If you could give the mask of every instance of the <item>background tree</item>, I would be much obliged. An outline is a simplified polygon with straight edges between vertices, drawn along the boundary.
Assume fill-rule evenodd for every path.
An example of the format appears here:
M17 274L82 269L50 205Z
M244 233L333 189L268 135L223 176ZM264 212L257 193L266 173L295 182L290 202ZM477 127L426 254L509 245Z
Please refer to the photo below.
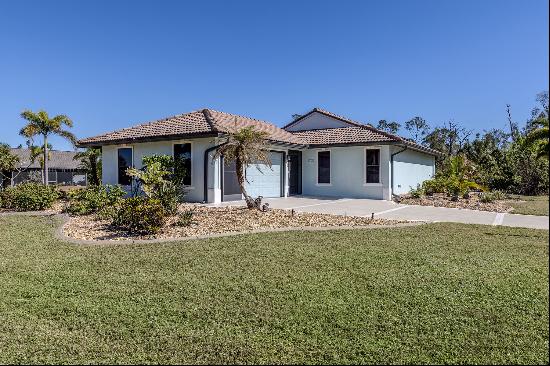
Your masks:
M429 126L426 121L422 118L417 116L413 118L405 123L405 128L410 134L413 141L420 144L425 135L426 136L429 130Z
M18 156L12 154L10 146L4 143L0 143L0 190L3 186L4 180L7 179L11 181L12 177L12 173L17 167L20 161Z
M42 136L42 143L44 167L43 168L44 184L48 185L48 137L52 135L58 135L70 141L74 144L76 140L75 136L70 132L64 129L64 126L70 127L74 126L72 122L66 115L58 115L52 118L50 118L47 112L43 110L37 112L33 112L29 110L26 110L21 113L21 117L29 122L20 130L20 135L21 135L32 140L37 136Z
M393 122L388 122L385 120L380 120L377 125L376 128L393 134L397 134L401 126L398 122L392 121Z
M9 180L11 185L13 185L14 180L23 172L27 171L41 153L41 148L33 146L27 140L27 144L29 151L29 161L21 161L19 157L11 152L11 147L7 144L0 143L0 178ZM18 149L22 148L21 143L18 148ZM41 181L43 181L42 177ZM42 160L41 165L42 167Z
M549 157L549 128L548 117L539 117L533 125L533 126L537 126L527 134L525 142L535 148L537 152L537 157Z
M245 186L245 172L247 167L256 163L263 163L271 167L271 161L266 141L267 133L255 130L254 127L245 127L228 136L226 141L223 145L219 147L214 155L214 159L222 155L226 165L235 161L237 178L240 189L245 199L248 208L257 208L257 205L253 198L248 195Z
M81 166L86 172L87 177L89 184L96 186L101 184L101 148L87 148L86 150L78 152L73 158L81 162Z
M461 127L455 121L450 121L441 127L437 127L424 137L422 143L427 146L443 153L447 157L455 156L462 151L472 132Z

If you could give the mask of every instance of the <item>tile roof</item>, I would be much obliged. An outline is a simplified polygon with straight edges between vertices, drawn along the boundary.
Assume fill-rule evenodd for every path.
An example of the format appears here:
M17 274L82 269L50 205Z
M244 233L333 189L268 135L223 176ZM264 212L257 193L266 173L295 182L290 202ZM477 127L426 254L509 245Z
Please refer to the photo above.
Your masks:
M78 145L85 146L90 145L104 145L110 143L115 143L125 141L173 136L179 135L206 134L212 131L212 127L209 123L203 111L195 111L190 113L178 115L159 120L141 124L131 127L83 139L78 141Z
M302 144L301 140L290 133L270 123L263 121L251 118L208 109L201 110L175 116L123 129L84 139L78 141L78 145L83 146L103 145L111 143L119 143L125 141L146 140L179 136L208 135L214 135L220 133L232 133L243 127L254 126L257 130L262 131L267 133L270 140L278 142L297 144Z
M310 145L319 145L342 144L349 143L372 142L379 142L398 141L395 139L383 134L369 128L361 127L341 127L339 128L335 128L312 130L295 131L293 134L303 140Z
M388 143L405 145L412 149L428 153L434 155L441 155L438 151L428 148L401 137L375 128L369 125L334 128L311 130L306 130L291 132L296 136L312 147L319 146L374 143Z
M215 128L219 131L225 133L233 133L244 127L254 126L256 130L264 132L268 134L270 140L295 144L303 145L304 143L301 139L295 136L295 135L268 122L218 111L210 110L204 110L211 116L211 120Z
M74 157L77 152L71 151L65 151L51 150L50 152L48 161L50 169L79 169L80 164L81 164L80 160L75 160ZM10 149L13 154L19 157L19 167L40 168L40 160L38 157L29 167L30 159L30 149L15 148Z
M269 122L233 114L207 109L200 110L138 125L77 141L79 146L98 146L110 144L158 139L167 139L181 137L203 136L232 133L242 128L251 126L268 134L268 139L272 141L300 145L325 145L375 143L401 143L422 151L433 154L440 154L435 151L416 144L400 137L377 129L369 125L359 123L315 107L313 110L295 120L282 129ZM350 127L296 131L288 131L284 129L313 112L318 112L348 123Z

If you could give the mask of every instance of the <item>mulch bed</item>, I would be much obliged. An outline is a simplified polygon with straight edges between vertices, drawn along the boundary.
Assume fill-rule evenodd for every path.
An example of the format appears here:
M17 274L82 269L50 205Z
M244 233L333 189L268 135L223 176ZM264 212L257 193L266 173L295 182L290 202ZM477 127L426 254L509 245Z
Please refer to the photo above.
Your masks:
M402 196L399 203L411 205L433 206L438 207L457 208L506 213L510 212L514 209L504 200L486 203L479 201L479 195L472 193L468 199L461 198L457 201L453 201L445 194L435 194L432 196L423 196L419 198L414 198L407 195Z
M273 209L266 212L239 207L210 207L188 204L184 204L179 207L180 211L193 210L193 223L189 226L177 226L175 217L170 217L162 230L154 235L148 235L130 234L113 228L109 225L109 221L99 220L92 216L79 216L71 217L65 225L63 229L64 234L74 239L87 240L121 240L162 239L183 238L216 234L247 232L259 230L308 227L325 227L383 225L395 225L405 222L385 219L333 215L312 213L293 213L287 210Z

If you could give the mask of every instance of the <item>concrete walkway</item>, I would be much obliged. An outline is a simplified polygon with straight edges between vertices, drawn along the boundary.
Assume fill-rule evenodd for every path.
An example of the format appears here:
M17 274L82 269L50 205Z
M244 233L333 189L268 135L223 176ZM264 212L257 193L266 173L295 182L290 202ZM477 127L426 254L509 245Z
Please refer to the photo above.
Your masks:
M436 222L453 222L473 224L497 225L541 229L549 230L549 218L545 216L538 216L501 213L464 209L398 204L390 201L363 199L341 199L318 197L293 196L285 198L274 198L266 199L271 208L292 209L298 212L310 212L354 216L371 216L373 213L375 217L415 221ZM241 200L234 202L225 202L219 205L245 205Z

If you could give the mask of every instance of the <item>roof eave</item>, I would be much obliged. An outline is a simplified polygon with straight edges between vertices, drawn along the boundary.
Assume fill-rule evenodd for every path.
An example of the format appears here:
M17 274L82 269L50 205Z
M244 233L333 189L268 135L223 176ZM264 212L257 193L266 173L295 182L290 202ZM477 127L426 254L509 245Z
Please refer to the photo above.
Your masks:
M354 146L372 146L385 145L406 146L408 149L420 152L439 157L444 155L443 154L435 150L427 148L417 145L412 145L408 143L404 143L401 141L373 141L369 142L354 142L346 143L312 144L308 145L310 149L319 148L341 147Z
M184 139L189 138L189 139L209 137L218 137L220 134L217 132L208 132L204 133L180 134L171 135L151 136L121 139L115 139L99 141L92 141L88 142L80 140L76 142L76 146L81 148L90 147L98 147L110 145L115 145L137 143L153 142L162 141L168 141L178 139Z

